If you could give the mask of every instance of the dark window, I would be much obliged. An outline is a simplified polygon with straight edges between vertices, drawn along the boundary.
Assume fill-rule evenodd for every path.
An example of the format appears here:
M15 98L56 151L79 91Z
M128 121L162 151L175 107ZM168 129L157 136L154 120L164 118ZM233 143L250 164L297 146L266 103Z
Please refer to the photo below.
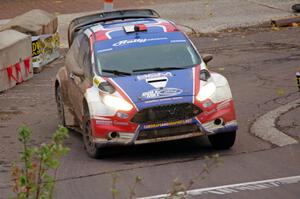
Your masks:
M83 38L84 38L82 34L79 34L74 40L71 47L69 51L71 53L73 53L73 55L76 61L79 65L77 66L81 67L83 66L79 64L79 53L80 55L79 51L81 41L82 43Z
M78 63L84 70L85 74L89 77L91 76L92 72L91 57L89 45L89 41L87 37L85 35L84 37L81 41L80 48L79 47Z
M100 70L118 70L130 73L134 70L148 69L149 68L158 67L162 68L169 67L187 67L202 63L198 55L194 48L188 43L175 43L173 44L169 44L141 47L127 49L108 52L102 53L97 54L98 67L100 67Z

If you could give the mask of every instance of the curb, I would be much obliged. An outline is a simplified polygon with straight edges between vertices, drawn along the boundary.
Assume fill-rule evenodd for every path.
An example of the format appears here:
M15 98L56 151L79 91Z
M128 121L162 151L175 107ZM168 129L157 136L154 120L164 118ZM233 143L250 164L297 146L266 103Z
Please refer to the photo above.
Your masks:
M287 145L294 144L298 143L299 142L295 139L278 130L276 127L276 122L277 118L281 116L283 114L291 110L300 106L300 99L293 101L268 112L265 114L261 116L253 123L251 127L250 132L256 136L275 145L282 147Z

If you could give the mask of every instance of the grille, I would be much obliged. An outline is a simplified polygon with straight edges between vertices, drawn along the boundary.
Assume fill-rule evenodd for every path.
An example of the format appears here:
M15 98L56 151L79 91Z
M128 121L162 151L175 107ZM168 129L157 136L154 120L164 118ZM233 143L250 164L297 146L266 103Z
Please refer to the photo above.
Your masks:
M193 132L199 131L198 127L194 124L189 124L187 125L179 126L167 128L158 129L146 130L141 130L139 134L137 140L142 140L159 138L166 137L182 135L187 134Z
M184 103L180 104L175 104L158 106L144 109L140 111L135 115L131 121L135 123L142 124L154 123L161 122L166 122L189 119L196 116L202 112L200 108L195 105L191 103Z

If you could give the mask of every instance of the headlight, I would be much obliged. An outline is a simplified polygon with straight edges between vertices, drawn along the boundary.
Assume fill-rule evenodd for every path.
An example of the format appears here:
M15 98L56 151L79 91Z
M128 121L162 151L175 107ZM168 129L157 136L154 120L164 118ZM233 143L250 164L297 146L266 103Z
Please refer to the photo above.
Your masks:
M132 105L122 98L117 97L109 95L105 95L103 99L104 104L113 108L124 111L130 111L133 107Z
M216 87L214 83L212 82L208 83L205 86L201 87L200 86L200 91L196 97L197 100L202 101L206 100L207 99L216 91Z

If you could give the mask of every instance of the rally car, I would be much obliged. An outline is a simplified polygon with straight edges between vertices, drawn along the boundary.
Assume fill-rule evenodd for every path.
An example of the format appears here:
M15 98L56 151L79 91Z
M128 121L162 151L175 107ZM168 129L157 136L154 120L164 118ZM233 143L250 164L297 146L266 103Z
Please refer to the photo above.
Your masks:
M66 56L65 66L58 71L55 84L55 92L60 122L64 126L78 129L83 135L84 146L90 156L96 158L101 156L102 148L106 146L150 143L195 137L206 135L214 148L225 149L232 147L235 141L237 126L233 100L229 85L225 77L209 70L205 64L213 58L209 54L201 57L195 47L186 35L178 29L173 22L160 18L158 13L149 9L135 9L104 12L74 19L69 26L68 38L70 48Z

